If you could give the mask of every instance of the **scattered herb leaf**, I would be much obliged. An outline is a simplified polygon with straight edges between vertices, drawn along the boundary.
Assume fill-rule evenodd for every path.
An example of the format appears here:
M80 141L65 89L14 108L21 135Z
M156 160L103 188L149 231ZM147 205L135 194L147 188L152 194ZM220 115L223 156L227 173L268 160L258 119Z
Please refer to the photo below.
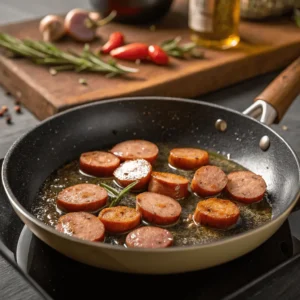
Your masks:
M191 54L192 57L200 59L204 58L204 52L201 50L197 48L193 48L195 49L192 49Z
M193 42L189 42L181 44L180 43L182 39L179 35L178 37L162 42L160 46L161 46L164 51L170 56L172 56L178 58L184 58L188 56L191 56L195 58L202 58L204 57L204 53L198 47L197 49L197 44Z

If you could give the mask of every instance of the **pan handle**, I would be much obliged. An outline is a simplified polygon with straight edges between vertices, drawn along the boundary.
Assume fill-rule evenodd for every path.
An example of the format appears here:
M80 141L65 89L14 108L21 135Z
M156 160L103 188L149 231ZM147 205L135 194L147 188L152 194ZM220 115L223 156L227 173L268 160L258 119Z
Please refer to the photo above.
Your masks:
M278 123L282 118L289 107L295 99L300 92L300 57L299 57L273 80L270 85L267 86L263 92L254 99L254 103L247 109L242 113L254 117L258 117L260 114L260 121L265 124L270 125L274 123Z

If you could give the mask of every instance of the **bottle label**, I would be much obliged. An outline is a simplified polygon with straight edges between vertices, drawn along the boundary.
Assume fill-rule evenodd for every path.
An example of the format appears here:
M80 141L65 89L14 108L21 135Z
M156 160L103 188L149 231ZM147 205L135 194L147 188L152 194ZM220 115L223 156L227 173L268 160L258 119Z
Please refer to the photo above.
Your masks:
M189 27L194 30L197 31L213 32L213 17L215 6L215 0L189 0Z

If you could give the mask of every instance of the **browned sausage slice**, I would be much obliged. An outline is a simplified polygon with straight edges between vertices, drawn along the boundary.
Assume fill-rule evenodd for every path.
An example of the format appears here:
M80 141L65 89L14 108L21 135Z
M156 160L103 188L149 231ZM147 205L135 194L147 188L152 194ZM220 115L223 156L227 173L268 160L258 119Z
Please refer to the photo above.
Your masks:
M95 216L89 213L83 212L72 212L67 214L60 217L56 226L57 230L70 236L73 236L84 240L95 241L103 241L105 234L105 228L102 222Z
M155 193L149 192L145 192L136 196L136 206L137 210L141 212L143 219L150 223L158 225L169 225L177 222L180 216L182 210L181 206L177 201L170 197L163 195Z
M216 198L210 198L210 199L199 201L195 210L194 215L194 220L199 223L203 225L207 225L213 227L224 229L236 224L239 218L240 214L239 207L238 209L237 205L230 201Z
M168 160L171 165L177 168L188 170L191 170L196 169L200 167L209 163L209 155L207 151L201 149L195 148L175 148L170 151L170 152Z
M120 233L125 232L134 228L140 224L141 218L141 214L133 208L128 207L124 206L117 206L113 207L105 208L99 213L99 218L103 223L106 230L112 233Z
M142 189L146 187L149 181L151 176L152 168L151 164L147 161L143 159L139 159L135 160L131 160L123 162L114 172L114 177L118 184L124 187L128 186L130 184L135 181L140 181L131 189L134 190L138 190Z
M189 181L184 177L179 175L174 174L165 172L152 172L151 177L148 188L148 191L169 196L175 199L181 199L185 197L189 194L188 189L188 185Z
M110 153L101 151L91 151L93 152L88 152L81 154L80 159L80 169L84 172L91 175L99 177L110 177L112 176L114 171L120 164L120 159L114 155Z
M121 159L121 161L136 159L144 159L148 161L149 163L153 164L155 161L158 155L159 151L158 147L153 143L145 140L129 140L120 143L114 146L110 151L112 153Z
M128 247L137 248L165 248L170 247L173 243L173 235L167 230L162 228L151 226L145 226L138 228L129 233L126 237L126 244Z
M227 183L227 177L225 173L218 167L210 165L206 166L204 166L200 168L196 171L192 180L191 187L192 190L199 195L204 197L214 195L220 193L225 187Z
M265 192L266 192L266 183L262 177L253 173L249 171L238 171L228 174L228 182L226 186L226 189L232 198L241 202L247 203L251 203L262 200Z
M80 184L68 187L59 193L57 197L57 205L61 210L69 212L84 211L92 212L96 211L106 204L108 198L108 194L106 190L98 185L92 184L88 184Z

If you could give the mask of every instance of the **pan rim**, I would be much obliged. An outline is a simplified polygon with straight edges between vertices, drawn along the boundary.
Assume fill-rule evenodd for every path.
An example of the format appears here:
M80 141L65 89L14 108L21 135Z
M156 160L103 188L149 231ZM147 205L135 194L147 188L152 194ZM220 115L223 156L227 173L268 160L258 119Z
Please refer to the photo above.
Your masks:
M79 243L85 246L92 246L117 251L140 252L151 253L155 252L160 253L190 251L196 250L202 248L209 248L224 244L231 243L238 239L245 238L266 229L276 223L289 211L295 206L297 201L300 196L300 166L299 159L293 149L284 138L279 135L278 133L268 126L249 116L243 114L236 110L212 103L199 100L176 97L154 96L136 96L134 97L123 97L103 100L80 105L66 110L47 118L39 123L22 135L11 145L4 158L2 168L2 182L6 193L12 206L22 215L31 222L52 234L56 235L61 238L65 238L71 242ZM78 238L66 235L45 224L26 209L20 203L15 196L8 183L7 172L9 159L17 145L36 129L53 120L62 117L66 114L92 106L96 106L108 103L130 101L141 101L139 100L170 101L191 103L199 105L208 106L226 111L248 119L264 127L271 132L285 144L294 157L297 165L299 177L298 188L298 192L292 200L289 206L275 218L256 228L216 241L203 244L171 247L160 249L126 248L122 246L114 245L103 243L99 243L78 239Z

